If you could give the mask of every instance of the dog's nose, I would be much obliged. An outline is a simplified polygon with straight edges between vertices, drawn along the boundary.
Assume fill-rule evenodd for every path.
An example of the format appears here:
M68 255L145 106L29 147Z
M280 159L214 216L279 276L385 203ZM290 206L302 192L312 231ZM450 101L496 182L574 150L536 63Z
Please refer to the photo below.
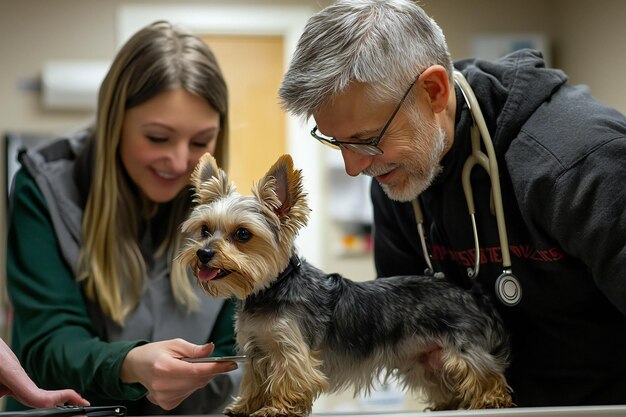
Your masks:
M199 260L204 264L208 263L213 257L215 255L215 251L211 249L209 249L203 248L205 249L198 249L196 253Z

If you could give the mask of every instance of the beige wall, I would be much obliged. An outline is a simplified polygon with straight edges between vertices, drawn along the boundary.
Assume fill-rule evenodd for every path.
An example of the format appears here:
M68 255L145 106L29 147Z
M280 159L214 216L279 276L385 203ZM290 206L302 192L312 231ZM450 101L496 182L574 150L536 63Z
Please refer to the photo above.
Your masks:
M547 0L528 0L524 1L506 0L425 0L420 2L424 8L438 23L445 33L453 59L460 59L472 56L471 45L471 36L486 33L512 33L543 32L550 36L552 28L553 8L553 1Z
M554 7L558 12L555 25L558 29L554 34L557 48L556 52L559 63L566 71L574 83L584 83L590 86L592 94L623 112L626 112L626 83L623 78L626 73L626 26L623 22L623 18L626 14L626 2L619 0L586 1L582 0L557 0Z
M626 28L620 18L626 14L626 2L619 0L599 0L592 2L577 0L422 0L421 4L439 23L445 31L454 59L471 56L469 40L472 34L484 32L518 32L541 31L549 35L554 42L555 64L564 68L575 81L590 84L594 93L611 104L626 110L626 97L621 88L621 75L626 67L626 55L623 48L626 37ZM0 131L29 129L37 131L64 130L88 119L89 115L43 111L39 106L37 93L19 90L19 84L36 79L44 62L54 59L110 59L116 50L115 19L117 7L127 3L121 0L100 1L96 0L0 0L0 95L3 99L0 105ZM316 0L268 1L250 1L249 4L308 4L316 8L329 2ZM153 0L133 0L133 4L172 4L176 2ZM184 3L217 4L227 2L189 0ZM237 3L246 4L246 1L229 1L228 4Z

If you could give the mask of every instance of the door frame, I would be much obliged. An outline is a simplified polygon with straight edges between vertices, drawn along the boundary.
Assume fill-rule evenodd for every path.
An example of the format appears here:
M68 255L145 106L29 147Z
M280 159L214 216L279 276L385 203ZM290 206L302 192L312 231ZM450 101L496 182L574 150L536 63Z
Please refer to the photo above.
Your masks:
M179 5L173 4L153 5L145 4L127 4L118 6L116 20L117 28L116 43L118 48L139 29L157 20L166 19L175 24L179 24L192 32L204 35L279 35L284 37L284 69L288 67L300 36L308 19L316 11L311 5L275 5L183 4ZM323 186L325 175L323 168L321 147L307 134L313 127L313 120L303 120L287 114L285 134L288 152L292 155L295 166L303 171L304 188L308 195L309 204L312 211L308 225L299 233L296 243L298 247L311 263L323 267L323 234L324 198L326 192Z

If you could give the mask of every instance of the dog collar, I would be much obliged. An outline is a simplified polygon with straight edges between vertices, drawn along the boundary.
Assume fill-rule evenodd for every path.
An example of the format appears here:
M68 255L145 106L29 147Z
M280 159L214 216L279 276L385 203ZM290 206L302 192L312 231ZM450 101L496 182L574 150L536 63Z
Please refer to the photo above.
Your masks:
M299 269L301 265L301 261L299 257L295 254L293 254L290 259L289 263L285 269L279 274L278 279L279 280L280 280L285 277L292 273L294 270L298 270Z

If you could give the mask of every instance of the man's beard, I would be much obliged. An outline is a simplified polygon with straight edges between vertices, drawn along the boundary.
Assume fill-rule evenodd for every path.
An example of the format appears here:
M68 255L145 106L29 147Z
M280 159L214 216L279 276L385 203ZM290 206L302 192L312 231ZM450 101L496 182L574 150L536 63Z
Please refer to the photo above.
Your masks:
M407 202L414 199L431 185L433 181L442 169L440 163L446 144L446 135L444 130L434 123L418 120L417 114L411 114L411 124L415 130L412 140L404 141L399 145L398 154L407 156L402 162L379 167L371 167L365 170L364 174L374 177L387 173L394 169L401 169L405 178L400 178L398 182L387 184L380 183L381 187L390 199L402 202Z

